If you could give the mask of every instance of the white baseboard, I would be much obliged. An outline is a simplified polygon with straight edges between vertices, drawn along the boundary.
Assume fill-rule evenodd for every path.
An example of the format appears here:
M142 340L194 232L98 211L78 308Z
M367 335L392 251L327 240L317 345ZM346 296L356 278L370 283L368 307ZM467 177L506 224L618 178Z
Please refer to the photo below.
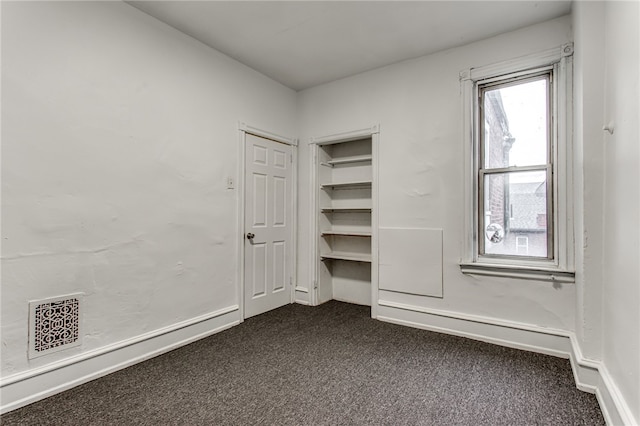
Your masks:
M234 305L226 308L123 341L34 369L3 378L0 382L0 413L5 413L114 372L188 344L239 324L241 320L238 306Z
M575 333L569 331L546 328L515 322L486 317L428 308L388 301L379 300L377 320L458 336L514 348L526 350L569 359L577 388L586 392L595 393L607 425L638 425L638 421L634 418L629 406L602 362L588 359L583 356Z
M635 418L628 403L624 398L605 365L600 366L600 384L597 388L596 392L596 396L601 407L603 414L608 425L634 425L636 426L640 424L640 419Z
M300 286L296 286L295 288L294 303L305 305L310 305L310 298L309 289L305 287Z

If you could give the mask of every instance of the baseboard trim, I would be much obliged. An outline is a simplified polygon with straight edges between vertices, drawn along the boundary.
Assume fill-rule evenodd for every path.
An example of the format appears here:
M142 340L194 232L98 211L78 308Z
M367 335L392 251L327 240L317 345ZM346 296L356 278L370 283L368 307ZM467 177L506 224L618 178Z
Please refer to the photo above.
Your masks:
M488 317L429 308L395 302L380 300L378 304L380 308L378 319L384 320L389 319L403 320L407 325L460 336L496 344L565 358L569 358L571 344L570 339L570 332Z
M240 323L239 306L234 305L129 339L37 368L9 376L0 381L1 402L0 413L5 413L98 378L217 333Z
M640 419L635 418L631 410L630 406L624 398L605 365L600 366L600 384L596 390L596 396L601 407L603 414L608 425L640 425Z
M541 327L528 324L482 316L472 315L388 301L380 300L378 304L379 308L377 319L386 322L458 336L500 345L569 359L577 389L595 394L600 405L604 418L608 425L637 425L638 423L611 376L602 362L586 358L582 353L576 334L570 331Z
M489 336L475 332L461 331L453 328L430 325L414 321L399 319L379 314L377 319L385 322L442 333L456 336L463 337L507 347L541 353L548 355L564 358L569 358L568 354L561 350L542 346L538 344L529 344L509 339L500 338Z
M310 306L308 305L311 305L310 300L310 293L308 287L296 286L295 288L294 299L294 303Z

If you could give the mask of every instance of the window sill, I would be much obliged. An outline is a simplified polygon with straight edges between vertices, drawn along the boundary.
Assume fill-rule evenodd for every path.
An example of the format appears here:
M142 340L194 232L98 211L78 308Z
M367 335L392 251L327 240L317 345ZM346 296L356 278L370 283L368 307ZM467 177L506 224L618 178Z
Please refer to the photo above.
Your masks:
M460 269L463 274L513 278L552 282L557 283L575 283L575 273L567 271L555 269L550 269L527 266L518 266L490 264L472 263L460 263Z

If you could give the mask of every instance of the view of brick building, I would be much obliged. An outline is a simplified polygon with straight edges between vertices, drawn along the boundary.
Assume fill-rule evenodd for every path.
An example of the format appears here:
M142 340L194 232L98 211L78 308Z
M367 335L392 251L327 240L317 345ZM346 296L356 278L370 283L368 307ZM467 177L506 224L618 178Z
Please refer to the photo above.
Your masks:
M547 257L547 209L546 182L536 173L519 172L520 179L515 180L515 173L497 173L485 175L484 190L484 217L485 253ZM483 169L505 168L510 166L510 152L516 140L512 135L509 128L509 122L503 103L500 90L486 90L483 107L484 124Z

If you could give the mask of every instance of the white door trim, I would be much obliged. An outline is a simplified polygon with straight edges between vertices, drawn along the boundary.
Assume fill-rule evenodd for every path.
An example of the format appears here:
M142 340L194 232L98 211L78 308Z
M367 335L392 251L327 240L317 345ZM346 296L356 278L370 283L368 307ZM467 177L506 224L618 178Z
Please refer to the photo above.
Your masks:
M290 266L291 268L290 275L293 281L290 286L290 299L293 303L297 277L297 249L298 245L297 236L297 154L298 139L286 137L275 133L249 125L243 122L238 122L238 141L239 153L238 173L236 177L237 187L237 215L236 219L237 239L236 252L238 261L236 271L236 298L239 307L241 323L245 318L244 295L245 278L244 273L244 267L245 257L244 252L245 226L244 222L245 212L245 185L246 135L250 134L292 146L292 173L291 198L293 214L291 232L291 240L293 244Z
M372 125L374 126L354 130L331 134L319 137L312 137L309 142L311 144L323 145L324 144L332 144L365 138L379 133L379 124Z
M298 139L286 137L272 132L249 125L243 122L239 122L238 127L241 132L248 133L261 137L289 145L296 146L298 145Z

